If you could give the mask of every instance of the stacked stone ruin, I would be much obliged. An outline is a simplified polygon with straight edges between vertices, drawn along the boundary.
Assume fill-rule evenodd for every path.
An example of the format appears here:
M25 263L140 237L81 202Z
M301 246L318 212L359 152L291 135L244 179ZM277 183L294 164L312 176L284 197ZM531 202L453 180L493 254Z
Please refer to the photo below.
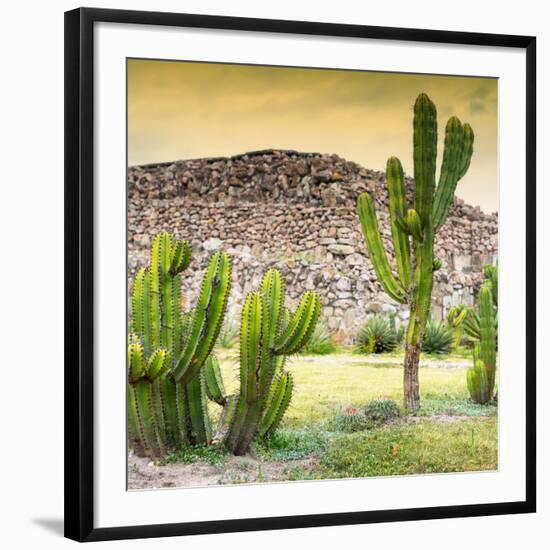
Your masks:
M332 332L344 343L352 342L358 328L369 315L396 312L398 321L405 322L408 314L406 307L399 307L386 296L378 282L368 256L355 212L356 197L365 190L375 198L382 236L388 250L392 250L387 207L388 199L384 172L370 170L334 155L276 150L267 150L238 155L228 158L206 158L130 167L128 171L128 265L129 285L137 269L147 263L150 244L155 233L164 229L192 243L193 261L185 279L185 294L187 302L193 304L208 257L213 251L221 248L229 252L233 260L233 278L229 317L238 320L241 304L247 292L257 286L264 272L272 266L280 269L286 281L287 295L291 302L304 290L314 289L321 293L323 304L323 314ZM436 274L433 296L432 318L442 319L452 304L471 304L482 279L482 264L495 262L498 254L498 214L486 214L456 198L448 219L438 234L435 248L443 266ZM407 187L411 202L413 181L407 177Z

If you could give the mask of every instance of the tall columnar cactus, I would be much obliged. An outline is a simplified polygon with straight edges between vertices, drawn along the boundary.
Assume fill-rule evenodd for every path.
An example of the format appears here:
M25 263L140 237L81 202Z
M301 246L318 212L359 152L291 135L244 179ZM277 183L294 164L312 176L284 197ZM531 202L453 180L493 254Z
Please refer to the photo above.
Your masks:
M430 310L434 273L442 264L434 255L434 244L436 232L444 223L452 203L457 183L467 172L473 151L474 134L470 126L462 123L455 115L449 119L446 126L443 159L438 183L436 187L437 119L436 107L426 94L419 94L414 106L413 134L414 186L414 209L408 209L403 169L399 158L391 157L387 162L386 179L389 196L389 209L392 239L397 270L397 278L394 274L380 234L373 197L364 192L358 199L358 212L369 255L380 283L388 295L398 303L410 305L410 316L406 334L404 372L404 406L411 411L420 407L418 368L422 342Z
M205 372L202 368L209 356L218 336L225 312L230 285L231 266L227 254L217 252L212 256L205 274L196 306L190 312L184 313L181 307L181 274L190 264L190 246L188 242L176 240L165 231L156 235L151 250L149 267L141 269L135 277L132 301L133 316L131 326L133 332L128 348L129 380L129 419L130 433L136 448L154 456L184 443L205 444L211 440L211 431L207 411Z
M238 395L228 399L233 408L229 416L224 419L228 427L224 435L226 447L236 455L244 455L255 437L265 435L275 429L282 419L291 400L293 385L291 374L284 371L285 357L299 351L309 340L319 317L321 307L319 295L312 291L305 292L293 316L287 316L284 303L284 286L280 272L270 269L263 278L260 291L252 292L247 295L242 312L240 336L240 390Z
M496 319L491 282L485 282L481 287L478 298L478 313L469 315L469 329L476 337L476 341L473 354L474 366L467 371L467 385L472 399L476 402L482 404L486 403L492 399L495 385L496 363Z

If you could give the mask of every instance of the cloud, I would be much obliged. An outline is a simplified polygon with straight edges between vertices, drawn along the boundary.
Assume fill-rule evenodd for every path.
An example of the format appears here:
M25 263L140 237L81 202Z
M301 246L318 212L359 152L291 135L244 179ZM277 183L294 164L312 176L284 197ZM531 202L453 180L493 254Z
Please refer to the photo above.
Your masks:
M470 113L473 114L484 112L486 111L486 107L484 103L484 102L481 101L476 99L474 99L470 101Z

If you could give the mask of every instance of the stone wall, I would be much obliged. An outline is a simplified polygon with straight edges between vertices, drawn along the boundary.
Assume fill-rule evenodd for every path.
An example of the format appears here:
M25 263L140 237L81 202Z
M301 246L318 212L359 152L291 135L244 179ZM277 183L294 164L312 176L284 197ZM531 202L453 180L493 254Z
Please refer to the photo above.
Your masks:
M387 209L388 198L384 173L367 169L333 155L270 150L244 154L229 158L208 158L134 167L128 169L128 265L130 277L147 262L150 245L155 232L166 230L192 242L193 262L184 281L188 300L194 300L209 254L220 248L229 252L233 260L233 280L230 315L238 319L243 296L258 284L265 270L271 267L280 269L285 279L288 297L292 303L305 289L315 289L321 293L324 307L323 313L331 329L344 342L350 342L366 316L380 312L396 312L400 321L405 321L408 313L405 307L398 308L382 291L367 254L354 207L359 193L369 191L375 199L382 236L388 250L392 250ZM471 304L482 277L482 264L496 261L498 250L498 219L496 214L488 215L456 198L446 223L438 233L436 250L443 266L436 274L433 304L433 318L443 318L451 304ZM407 179L408 199L412 201L412 180Z

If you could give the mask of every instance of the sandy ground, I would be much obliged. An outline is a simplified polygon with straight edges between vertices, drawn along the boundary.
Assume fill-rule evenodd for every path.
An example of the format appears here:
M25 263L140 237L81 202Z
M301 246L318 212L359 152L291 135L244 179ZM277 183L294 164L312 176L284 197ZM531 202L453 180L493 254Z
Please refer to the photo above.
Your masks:
M249 456L239 457L231 457L222 466L212 466L204 462L198 462L191 464L178 464L156 465L147 458L141 458L130 453L128 459L128 490L152 489L182 487L195 487L230 484L266 482L278 482L287 480L289 472L296 468L306 471L314 470L316 466L316 458L307 458L289 461L260 461Z

